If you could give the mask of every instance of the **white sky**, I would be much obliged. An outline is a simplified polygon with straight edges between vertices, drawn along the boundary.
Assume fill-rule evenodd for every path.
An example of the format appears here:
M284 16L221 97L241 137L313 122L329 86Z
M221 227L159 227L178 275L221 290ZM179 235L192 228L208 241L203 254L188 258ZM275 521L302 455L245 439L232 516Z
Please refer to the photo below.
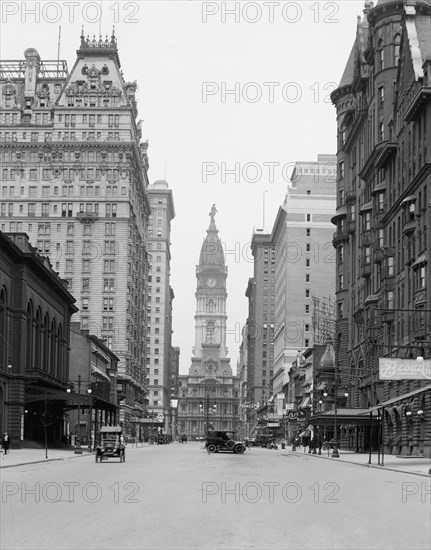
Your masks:
M1 2L1 59L23 59L24 50L33 46L44 60L57 58L58 37L61 24L60 59L66 59L70 71L75 61L83 24L85 35L111 34L114 22L122 69L126 81L137 80L139 117L143 121L143 140L149 139L150 183L165 177L173 191L176 215L172 223L172 250L171 283L175 293L173 345L181 347L180 372L187 374L194 342L195 268L208 223L211 204L216 203L219 235L227 250L228 280L228 344L232 367L235 373L241 330L247 315L246 285L254 271L248 247L254 227L261 228L263 223L263 195L265 190L265 226L270 231L278 208L285 196L288 177L295 161L316 161L318 154L336 154L336 131L335 110L327 97L340 80L355 37L357 15L362 15L364 1L351 0L332 2L217 2L181 1L95 2L94 1ZM238 182L233 174L222 174L223 169L232 170L239 163L240 177ZM240 95L223 94L223 90L235 90L235 82ZM207 163L208 177L203 177L203 163ZM237 15L228 15L224 11L236 9ZM203 87L209 92L203 100ZM273 177L268 163L273 163Z

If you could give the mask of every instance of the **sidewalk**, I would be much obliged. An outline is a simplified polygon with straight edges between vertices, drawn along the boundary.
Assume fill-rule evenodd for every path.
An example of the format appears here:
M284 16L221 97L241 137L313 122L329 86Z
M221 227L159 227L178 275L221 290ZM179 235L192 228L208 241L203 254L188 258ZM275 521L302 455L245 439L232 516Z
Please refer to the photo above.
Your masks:
M328 455L328 451L321 450L321 455L306 452L305 454L302 449L293 452L290 447L285 450L292 454L303 454L304 456L340 462L346 462L368 467L399 472L428 477L430 477L431 462L431 458L399 457L392 455L384 455L384 466L378 465L378 457L377 453L372 453L371 458L371 464L369 464L369 453L356 453L352 451L339 450L339 458L332 458L332 448ZM380 455L380 465L382 462L382 458Z
M82 454L75 454L75 450L74 447L63 449L48 449L48 458L45 458L46 454L45 448L26 448L9 450L6 456L2 453L0 453L0 469L24 465L29 464L33 464L63 460L86 456L91 456L88 447L81 447ZM145 443L145 444L130 444L126 447L133 448L147 446L149 445Z
M15 449L9 450L7 456L0 452L0 469L17 466L62 460L90 455L88 448L82 448L82 454L74 454L74 448L66 449L48 449L48 458L45 458L46 452L44 448L24 448L22 449Z

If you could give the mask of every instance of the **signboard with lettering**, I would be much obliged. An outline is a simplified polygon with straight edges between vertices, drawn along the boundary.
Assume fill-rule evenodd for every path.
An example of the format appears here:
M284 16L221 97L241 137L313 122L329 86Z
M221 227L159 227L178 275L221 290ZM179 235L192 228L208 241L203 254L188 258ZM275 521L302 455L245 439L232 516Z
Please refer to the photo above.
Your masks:
M392 358L379 358L379 380L399 380L408 379L431 380L431 361L429 360L406 359Z
M285 408L289 410L293 410L295 406L295 404L293 403L287 403L285 406Z

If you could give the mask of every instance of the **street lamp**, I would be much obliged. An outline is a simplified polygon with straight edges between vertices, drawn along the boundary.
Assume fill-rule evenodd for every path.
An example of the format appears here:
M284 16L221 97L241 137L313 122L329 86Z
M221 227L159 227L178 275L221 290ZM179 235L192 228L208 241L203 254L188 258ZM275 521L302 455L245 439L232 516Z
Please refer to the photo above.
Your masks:
M87 393L89 397L89 425L87 425L87 437L89 444L90 452L92 452L93 444L92 437L93 439L92 418L92 406L93 404L91 394L92 390L89 386L87 389ZM75 454L82 454L81 445L81 404L82 403L78 402L78 433L75 437ZM78 375L77 383L78 387L78 395L81 395L81 375ZM72 392L72 388L70 387L66 389L67 394Z
M205 434L206 438L208 436L209 426L209 416L210 402L209 395L208 393L206 397L205 410ZM199 403L199 407L201 414L203 411L204 406L202 401L200 401ZM215 416L217 409L217 404L218 403L214 402L213 407L213 412Z

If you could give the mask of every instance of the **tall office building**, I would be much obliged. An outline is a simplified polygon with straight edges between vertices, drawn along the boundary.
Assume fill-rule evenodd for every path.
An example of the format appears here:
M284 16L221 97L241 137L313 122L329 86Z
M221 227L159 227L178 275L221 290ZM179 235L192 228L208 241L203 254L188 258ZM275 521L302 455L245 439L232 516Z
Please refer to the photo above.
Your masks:
M115 36L91 40L82 36L75 63L69 74L66 61L42 61L36 49L30 48L25 51L23 60L1 61L0 70L1 132L0 136L1 170L0 229L7 232L25 231L40 253L49 257L55 270L68 281L70 291L76 298L79 311L73 318L80 321L82 327L103 340L118 357L118 397L121 408L120 419L129 435L135 431L134 419L142 414L145 389L147 240L146 229L149 213L147 143L140 143L141 131L135 96L137 84L123 79Z
M253 278L249 279L246 294L249 301L249 312L247 322L248 327L247 334L248 355L247 376L247 385L248 405L260 405L268 399L272 393L271 383L270 382L273 375L273 358L274 349L273 345L275 329L274 313L275 303L275 272L276 268L275 261L276 250L272 243L270 234L258 230L252 235L251 248L254 260L253 270L254 268ZM249 413L253 413L253 407L249 407Z
M335 255L332 243L333 227L331 220L335 210L335 181L336 157L331 155L319 155L316 162L296 162L291 179L292 183L287 192L284 203L279 209L271 234L271 243L275 251L275 257L272 263L276 267L272 276L275 280L275 305L274 312L275 330L273 342L274 350L273 370L275 375L281 368L287 373L299 350L313 346L312 316L313 312L313 297L324 297L333 296L334 292Z
M149 266L148 280L147 359L148 404L153 415L156 415L159 424L168 434L170 421L172 331L172 306L174 294L170 284L170 266L171 254L170 249L171 221L175 216L173 197L172 192L166 181L160 180L149 186L148 190L151 212L149 219L148 234Z

